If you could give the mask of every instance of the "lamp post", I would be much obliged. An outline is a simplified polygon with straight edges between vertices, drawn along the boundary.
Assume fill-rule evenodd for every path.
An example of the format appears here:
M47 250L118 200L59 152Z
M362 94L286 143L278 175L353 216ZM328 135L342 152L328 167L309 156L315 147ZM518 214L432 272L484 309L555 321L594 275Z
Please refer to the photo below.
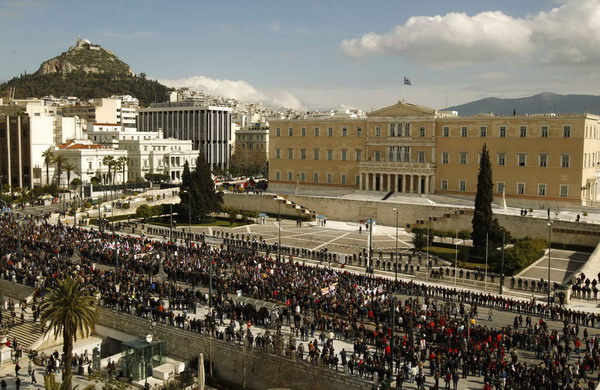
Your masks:
M368 250L368 257L367 262L366 271L367 275L369 273L373 274L373 262L372 257L373 253L372 246L372 238L374 219L371 218L367 220L369 224L369 229Z
M503 292L504 274L504 260L505 240L505 232L503 231L502 247L501 252L501 271L500 280L499 293L501 296Z
M426 260L426 280L428 280L429 270L429 255L430 235L430 224L433 218L432 216L429 216L429 221L427 225L427 231Z
M457 272L458 250L458 230L456 230L455 250L455 262L454 269L455 267L454 278L454 284L456 288L457 282L457 276L458 270Z
M551 267L551 239L552 225L552 221L547 222L548 230L548 278L547 282L548 286L548 305L551 305L551 297L550 293L551 285L550 287Z
M188 202L188 235L192 236L191 235L191 194L189 190L179 192L182 194L187 194Z
M396 226L395 247L395 256L394 254L395 265L394 270L395 268L395 282L397 282L398 278L398 239L399 219L399 213L397 208L393 208L393 210L396 214Z
M173 242L173 211L172 204L170 204L170 241Z
M274 198L278 203L278 247L277 260L281 262L281 201L278 195L277 194Z
M486 243L485 262L484 282L484 291L488 292L487 291L487 283L488 265L488 254L489 250L488 249L489 235L490 234L486 233Z

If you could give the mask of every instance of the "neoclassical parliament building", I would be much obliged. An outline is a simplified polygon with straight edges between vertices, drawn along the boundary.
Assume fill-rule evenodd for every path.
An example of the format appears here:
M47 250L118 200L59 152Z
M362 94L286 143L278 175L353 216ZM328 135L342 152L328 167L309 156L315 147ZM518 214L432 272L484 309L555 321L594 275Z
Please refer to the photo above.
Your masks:
M270 190L277 191L332 195L355 191L375 191L384 193L437 194L471 199L475 196L480 156L484 143L488 148L493 170L495 200L501 199L503 192L507 203L519 207L551 207L589 205L599 200L598 179L600 172L600 116L588 114L546 114L503 116L491 114L463 116L402 102L395 105L374 111L361 118L337 117L298 119L275 119L270 121L269 146L269 172Z

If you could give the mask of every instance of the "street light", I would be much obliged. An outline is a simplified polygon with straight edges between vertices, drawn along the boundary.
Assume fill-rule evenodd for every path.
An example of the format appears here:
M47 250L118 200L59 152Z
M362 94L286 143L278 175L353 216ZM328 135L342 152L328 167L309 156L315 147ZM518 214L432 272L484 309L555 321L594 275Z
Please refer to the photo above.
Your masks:
M548 230L548 278L547 282L548 286L548 305L551 305L550 285L551 269L551 241L552 225L552 221L547 222Z
M172 202L170 205L170 241L173 242L173 213Z
M393 210L396 214L396 227L395 248L395 268L394 266L395 272L395 282L397 282L398 278L398 239L399 219L399 214L398 209L394 208L393 209Z
M274 198L274 199L278 201L278 249L277 260L281 262L281 200L277 194Z
M179 193L183 194L187 194L188 202L188 235L191 236L191 195L188 189L187 191L182 191ZM190 241L191 243L191 238Z

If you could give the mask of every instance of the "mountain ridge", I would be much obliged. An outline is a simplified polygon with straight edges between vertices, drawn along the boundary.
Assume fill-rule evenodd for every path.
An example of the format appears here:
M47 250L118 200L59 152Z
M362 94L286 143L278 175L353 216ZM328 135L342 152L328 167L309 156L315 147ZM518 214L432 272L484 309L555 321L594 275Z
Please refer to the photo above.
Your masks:
M550 113L561 114L589 113L600 114L600 96L579 94L569 94L565 95L549 92L543 92L531 96L519 98L503 98L491 97L478 100L460 105L453 106L443 109L443 111L457 111L459 115L463 116L481 114L511 115L538 114Z

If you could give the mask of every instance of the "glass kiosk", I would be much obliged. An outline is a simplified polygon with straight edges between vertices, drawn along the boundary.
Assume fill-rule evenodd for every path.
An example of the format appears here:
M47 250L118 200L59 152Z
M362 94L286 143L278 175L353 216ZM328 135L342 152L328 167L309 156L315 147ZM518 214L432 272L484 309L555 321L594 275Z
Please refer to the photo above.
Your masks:
M123 374L135 382L140 381L152 376L153 368L164 364L166 360L165 355L166 342L163 340L153 340L152 335L148 335L145 339L134 340L122 343L122 358L121 362Z

